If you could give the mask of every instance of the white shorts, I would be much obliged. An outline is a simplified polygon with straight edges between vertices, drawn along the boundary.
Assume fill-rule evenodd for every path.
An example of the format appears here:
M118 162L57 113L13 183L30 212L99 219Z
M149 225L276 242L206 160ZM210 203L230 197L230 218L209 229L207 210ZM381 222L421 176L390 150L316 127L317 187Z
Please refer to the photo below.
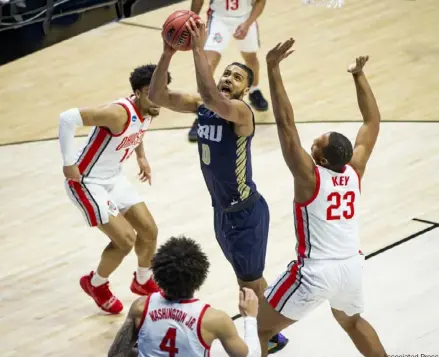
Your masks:
M208 18L207 33L207 37L204 50L209 51L213 51L221 53L225 50L237 27L245 21L249 16L241 17L220 17L213 15ZM241 52L254 53L259 50L260 46L258 27L257 23L255 21L249 28L247 35L243 40L237 40L239 48Z
M304 260L294 261L289 264L286 271L277 278L271 285L267 287L264 294L271 306L277 311L288 318L297 321L316 308L323 302L328 300L331 308L342 311L351 316L364 311L363 283L363 275L364 255L357 255L344 260Z
M85 220L92 228L109 222L109 215L117 216L120 213L124 213L132 206L143 201L136 191L133 186L125 176L122 175L108 184L102 183L93 183L87 182L79 183L65 180L65 186L68 196L79 209L83 215Z

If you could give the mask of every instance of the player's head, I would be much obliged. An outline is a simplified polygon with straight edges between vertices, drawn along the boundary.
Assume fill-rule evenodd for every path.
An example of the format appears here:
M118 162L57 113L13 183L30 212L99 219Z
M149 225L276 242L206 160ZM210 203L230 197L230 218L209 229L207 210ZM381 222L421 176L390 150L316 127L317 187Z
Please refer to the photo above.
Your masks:
M254 81L254 76L253 72L250 68L243 64L235 62L226 67L219 81L217 86L221 93L226 97L232 99L242 99L248 92Z
M350 162L353 154L353 149L352 144L346 136L337 132L331 132L324 134L315 139L311 148L311 153L315 162L320 165L337 172L340 172L346 164Z
M142 111L146 112L152 116L157 116L160 111L160 107L151 102L148 98L149 89L153 73L157 66L153 64L149 64L147 65L139 66L132 71L129 78L132 89L137 99ZM167 81L168 85L171 81L171 77L168 71Z
M159 247L152 260L151 266L155 280L159 287L163 290L166 297L173 300L192 298L196 290L200 288L206 279L210 265L207 257L199 245L192 239L183 236L181 237L172 237Z

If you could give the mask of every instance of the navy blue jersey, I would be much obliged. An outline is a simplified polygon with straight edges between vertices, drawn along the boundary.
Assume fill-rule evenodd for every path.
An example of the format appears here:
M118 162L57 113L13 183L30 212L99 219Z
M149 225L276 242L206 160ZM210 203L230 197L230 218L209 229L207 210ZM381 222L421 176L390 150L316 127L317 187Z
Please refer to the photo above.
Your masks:
M198 128L197 132L198 140L198 147L201 169L208 189L212 198L212 206L225 209L246 199L256 190L256 185L252 179L251 150L251 143L254 133L248 137L240 137L234 131L234 123L225 120L221 118L202 104L198 109ZM253 117L253 127L255 127L254 116Z

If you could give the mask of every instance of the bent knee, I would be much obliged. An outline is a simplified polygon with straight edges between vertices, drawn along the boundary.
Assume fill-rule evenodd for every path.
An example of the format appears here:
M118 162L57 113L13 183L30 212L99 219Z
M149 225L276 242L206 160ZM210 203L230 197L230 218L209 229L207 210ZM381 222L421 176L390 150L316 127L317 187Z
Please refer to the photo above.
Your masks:
M135 243L136 239L136 235L134 231L132 230L127 230L120 234L120 235L117 240L114 243L117 247L119 249L127 254L131 251Z
M345 312L333 309L331 309L333 315L342 328L347 331L350 330L354 330L356 327L361 318L360 314L355 314L351 316L347 315Z
M155 222L153 221L143 221L137 228L137 232L140 239L145 240L152 241L156 241L158 236L158 228Z

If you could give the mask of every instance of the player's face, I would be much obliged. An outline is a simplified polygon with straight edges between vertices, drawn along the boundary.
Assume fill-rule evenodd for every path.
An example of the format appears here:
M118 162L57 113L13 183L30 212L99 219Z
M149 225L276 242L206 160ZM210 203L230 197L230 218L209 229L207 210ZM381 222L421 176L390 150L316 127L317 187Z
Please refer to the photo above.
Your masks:
M138 100L138 102L143 113L149 114L153 117L158 116L160 112L160 107L156 105L148 99L149 87L150 86L146 86L141 89L142 90L136 90L135 94Z
M323 149L328 145L330 132L322 135L316 138L313 143L311 147L311 155L314 160L317 164L326 165L327 161L324 157L323 153Z
M238 66L234 65L229 65L225 70L221 77L217 86L222 95L227 98L234 99L242 99L248 92L248 77L247 72Z

